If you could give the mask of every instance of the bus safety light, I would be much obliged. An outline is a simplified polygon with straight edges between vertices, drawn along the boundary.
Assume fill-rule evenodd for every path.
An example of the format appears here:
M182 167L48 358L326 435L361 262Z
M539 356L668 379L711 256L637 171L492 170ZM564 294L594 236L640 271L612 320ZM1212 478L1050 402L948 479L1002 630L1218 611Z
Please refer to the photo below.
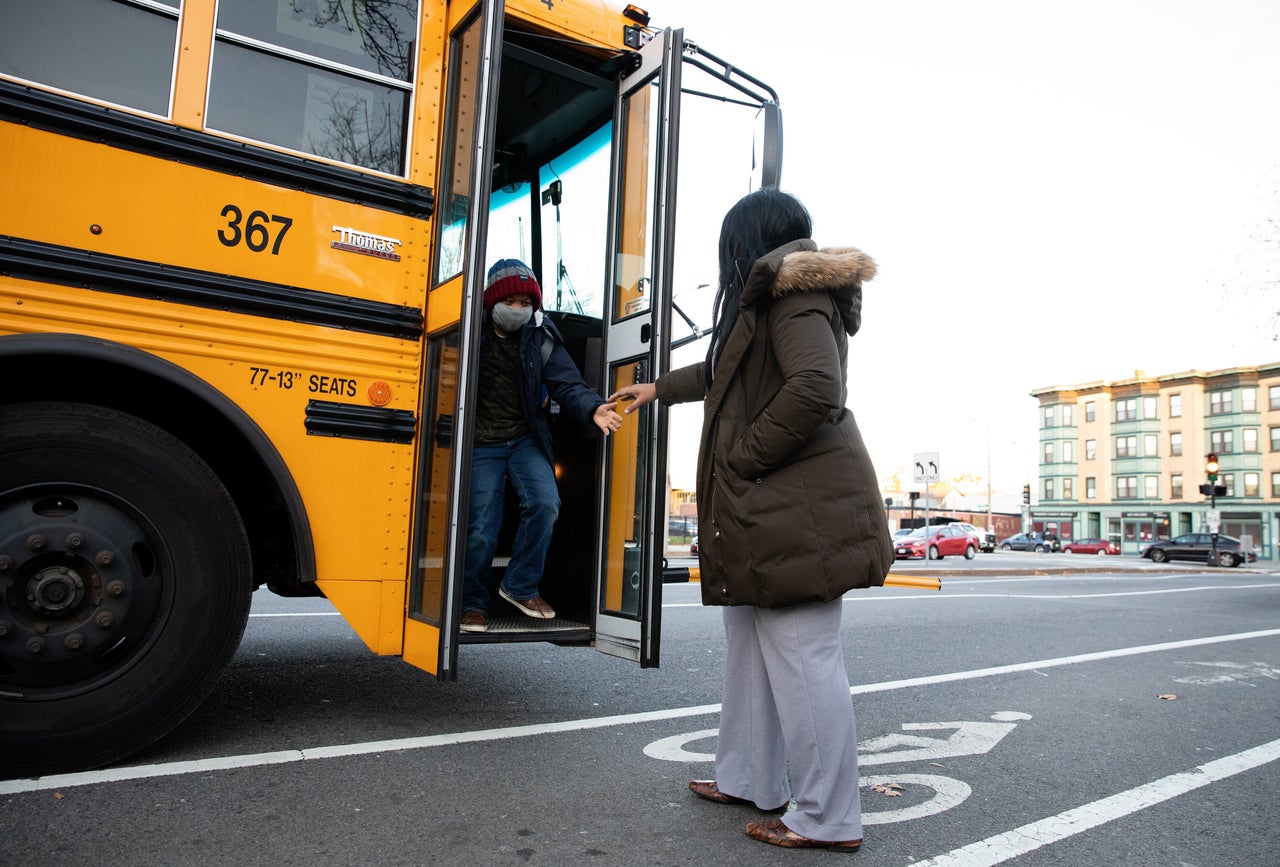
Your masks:
M651 20L648 12L632 4L628 4L623 11L623 15L630 20L637 22L641 26L647 26Z
M388 382L380 380L376 380L370 384L367 392L369 402L374 406L381 407L386 405L392 400L392 388Z

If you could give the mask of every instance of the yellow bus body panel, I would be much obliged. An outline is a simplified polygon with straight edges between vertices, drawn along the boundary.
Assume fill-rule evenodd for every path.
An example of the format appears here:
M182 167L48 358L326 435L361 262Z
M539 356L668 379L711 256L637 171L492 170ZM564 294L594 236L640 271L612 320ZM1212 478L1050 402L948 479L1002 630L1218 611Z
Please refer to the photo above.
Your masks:
M307 507L319 583L361 638L378 653L401 653L415 467L415 445L308 435L303 425L309 400L324 400L368 406L373 383L390 385L389 409L419 412L422 342L77 287L0 277L0 333L77 333L133 347L169 361L211 385L247 413L282 454ZM422 310L425 300L430 237L428 221L232 176L12 124L0 123L0 201L23 203L21 208L0 208L0 234L97 253L292 286ZM270 251L279 223L263 222L270 232L265 250L220 242L230 231L223 209L230 204L240 208L242 235L250 212L288 216L292 221L274 256ZM333 248L334 225L401 240L399 263Z
M425 220L254 181L0 121L0 201L21 202L22 208L0 208L0 234L121 256L420 308L424 300L430 245L429 226ZM334 227L350 228L402 242L395 250L401 261L384 260L332 247L343 235ZM266 249L253 251L245 239L253 212L266 233ZM241 215L236 225L228 208L235 207ZM283 223L270 217L292 220L280 238Z

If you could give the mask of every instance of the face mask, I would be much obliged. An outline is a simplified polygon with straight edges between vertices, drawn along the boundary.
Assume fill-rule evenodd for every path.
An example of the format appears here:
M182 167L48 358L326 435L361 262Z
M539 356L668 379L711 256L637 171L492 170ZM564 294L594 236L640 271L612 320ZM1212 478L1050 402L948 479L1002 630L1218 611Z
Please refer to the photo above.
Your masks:
M492 317L495 324L503 331L509 333L517 332L532 318L533 307L520 307L497 303L492 309Z

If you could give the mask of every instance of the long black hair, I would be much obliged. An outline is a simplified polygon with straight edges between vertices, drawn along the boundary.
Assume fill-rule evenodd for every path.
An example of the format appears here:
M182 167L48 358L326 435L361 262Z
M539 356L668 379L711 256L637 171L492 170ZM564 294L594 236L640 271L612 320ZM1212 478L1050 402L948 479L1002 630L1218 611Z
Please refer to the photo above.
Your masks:
M705 364L707 380L710 384L715 365L737 318L745 280L756 260L776 248L793 241L812 237L812 221L807 209L794 197L775 188L769 187L757 190L740 199L724 216L719 243L719 281L713 311L712 337Z

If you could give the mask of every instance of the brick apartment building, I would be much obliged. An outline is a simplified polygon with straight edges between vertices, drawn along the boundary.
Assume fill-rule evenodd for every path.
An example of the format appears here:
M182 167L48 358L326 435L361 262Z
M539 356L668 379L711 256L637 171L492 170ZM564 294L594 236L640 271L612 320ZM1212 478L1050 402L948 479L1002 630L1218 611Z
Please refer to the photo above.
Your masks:
M1056 532L1063 540L1096 537L1117 541L1126 554L1136 554L1143 543L1201 530L1210 499L1199 490L1206 481L1206 454L1217 454L1221 468L1218 484L1226 488L1226 496L1217 498L1222 533L1236 538L1249 537L1260 559L1276 559L1280 516L1280 362L1266 365L1150 376L1139 370L1132 379L1034 390L1031 395L1039 400L1040 458L1037 497L1029 513L1034 530Z

